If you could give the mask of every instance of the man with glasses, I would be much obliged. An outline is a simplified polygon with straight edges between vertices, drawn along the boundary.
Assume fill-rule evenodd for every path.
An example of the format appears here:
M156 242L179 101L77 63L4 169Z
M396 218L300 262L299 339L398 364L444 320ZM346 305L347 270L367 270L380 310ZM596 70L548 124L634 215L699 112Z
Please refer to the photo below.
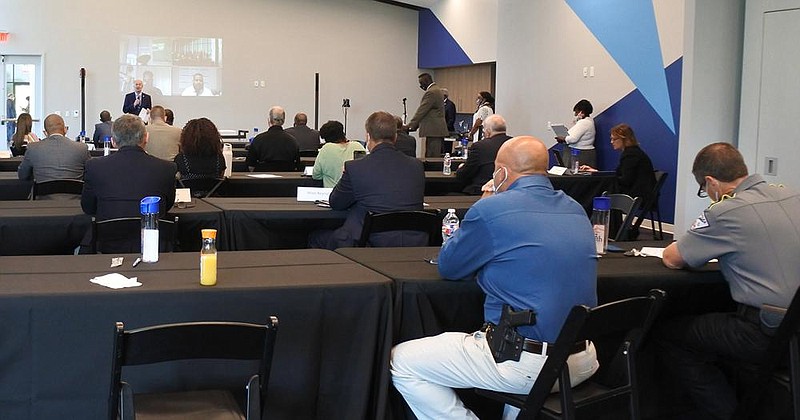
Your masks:
M725 360L752 362L762 359L771 336L783 316L771 307L787 308L800 284L800 237L800 193L780 185L768 184L759 174L749 175L742 156L736 148L727 143L714 143L703 148L696 157L691 171L699 185L698 196L711 198L712 203L677 242L670 244L663 252L663 262L668 268L699 267L718 257L721 270L729 285L732 297L739 307L735 313L714 313L674 320L659 331L670 370L680 377L698 407L708 412L709 418L729 419L734 412L737 402L735 390L728 382L718 364Z
M391 363L392 380L418 419L478 419L456 396L454 388L480 388L519 394L528 393L546 359L548 343L553 344L571 308L576 305L596 306L596 253L591 225L582 207L562 191L555 191L546 176L548 153L543 143L532 137L516 137L504 143L497 153L491 190L469 209L459 229L443 245L438 258L438 268L442 277L455 280L477 278L477 282L487 295L484 304L485 321L491 324L491 331L501 331L501 311L506 303L514 311L533 310L536 323L521 325L506 331L523 340L522 351L512 355L495 354L495 349L502 353L502 348L488 343L489 332L478 331L471 334L451 332L401 343L393 349ZM598 368L594 346L583 342L577 345L568 361L572 385L577 385L592 375ZM494 337L506 335L495 332Z

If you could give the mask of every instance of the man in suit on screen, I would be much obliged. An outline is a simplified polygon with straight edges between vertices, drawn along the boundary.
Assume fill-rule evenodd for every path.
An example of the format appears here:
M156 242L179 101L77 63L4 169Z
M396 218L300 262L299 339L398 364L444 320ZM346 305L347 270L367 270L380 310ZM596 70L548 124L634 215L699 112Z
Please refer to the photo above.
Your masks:
M135 115L139 115L142 109L152 109L152 103L151 96L148 94L143 92L143 87L144 85L142 80L135 80L134 85L134 91L127 94L125 97L123 108L123 113Z

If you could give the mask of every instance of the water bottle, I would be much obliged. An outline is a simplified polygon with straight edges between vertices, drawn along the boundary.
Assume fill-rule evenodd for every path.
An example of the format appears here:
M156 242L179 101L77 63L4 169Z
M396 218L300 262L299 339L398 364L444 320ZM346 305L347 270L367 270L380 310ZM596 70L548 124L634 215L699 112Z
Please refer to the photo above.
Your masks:
M88 139L86 137L86 133L83 129L81 132L80 130L79 141L79 142L84 143L86 143Z
M258 134L259 130L257 127L254 127L253 130L253 134L249 139L249 143L252 144L255 138Z
M593 200L593 210L591 218L597 254L601 255L606 253L608 246L609 227L611 203L609 197L595 197Z
M578 149L572 148L571 151L571 172L576 175L579 171L580 166L579 159L580 150Z
M142 261L149 263L157 262L159 257L159 232L158 227L159 209L159 205L161 198L156 196L150 196L143 198L140 202L141 224L141 243Z
M202 241L202 246L200 258L200 284L206 286L212 286L216 284L217 278L217 252L215 244L217 229L201 229Z
M442 224L442 233L443 245L459 228L460 224L459 219L456 214L454 209L449 209L447 214L444 218Z
M110 136L106 136L104 137L103 154L105 156L109 156L110 154L111 142L111 138Z
M465 137L461 139L462 149L462 157L466 160L468 157L468 139Z
M443 175L451 175L451 158L449 153L445 153L443 160L443 172L442 170Z
M223 146L223 152L222 152L226 167L224 173L225 178L231 177L232 172L233 160L232 145L226 142Z

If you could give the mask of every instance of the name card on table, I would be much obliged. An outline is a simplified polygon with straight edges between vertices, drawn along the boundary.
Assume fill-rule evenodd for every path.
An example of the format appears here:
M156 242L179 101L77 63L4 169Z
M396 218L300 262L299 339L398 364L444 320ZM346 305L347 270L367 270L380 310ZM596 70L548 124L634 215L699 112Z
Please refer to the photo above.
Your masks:
M307 187L297 187L297 201L305 201L309 202L322 201L327 201L333 189L334 188Z
M554 166L547 171L547 172L552 175L557 175L559 176L564 175L568 168L559 166Z
M313 166L305 166L303 174L303 176L312 176L313 174Z
M175 197L175 203L190 203L192 200L190 188L176 188Z

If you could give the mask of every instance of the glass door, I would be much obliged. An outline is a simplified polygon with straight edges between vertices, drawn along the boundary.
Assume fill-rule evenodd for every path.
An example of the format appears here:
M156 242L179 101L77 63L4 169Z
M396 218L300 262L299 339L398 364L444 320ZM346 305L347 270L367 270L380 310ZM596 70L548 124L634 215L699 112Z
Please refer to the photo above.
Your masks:
M5 141L0 141L0 150L9 150L9 143L16 129L16 119L22 113L29 113L34 121L33 131L38 134L42 132L41 120L43 120L41 103L42 93L41 56L35 55L5 55L0 57L2 64L0 75L0 86L5 101L5 105L0 113L0 122L2 126L0 133Z

